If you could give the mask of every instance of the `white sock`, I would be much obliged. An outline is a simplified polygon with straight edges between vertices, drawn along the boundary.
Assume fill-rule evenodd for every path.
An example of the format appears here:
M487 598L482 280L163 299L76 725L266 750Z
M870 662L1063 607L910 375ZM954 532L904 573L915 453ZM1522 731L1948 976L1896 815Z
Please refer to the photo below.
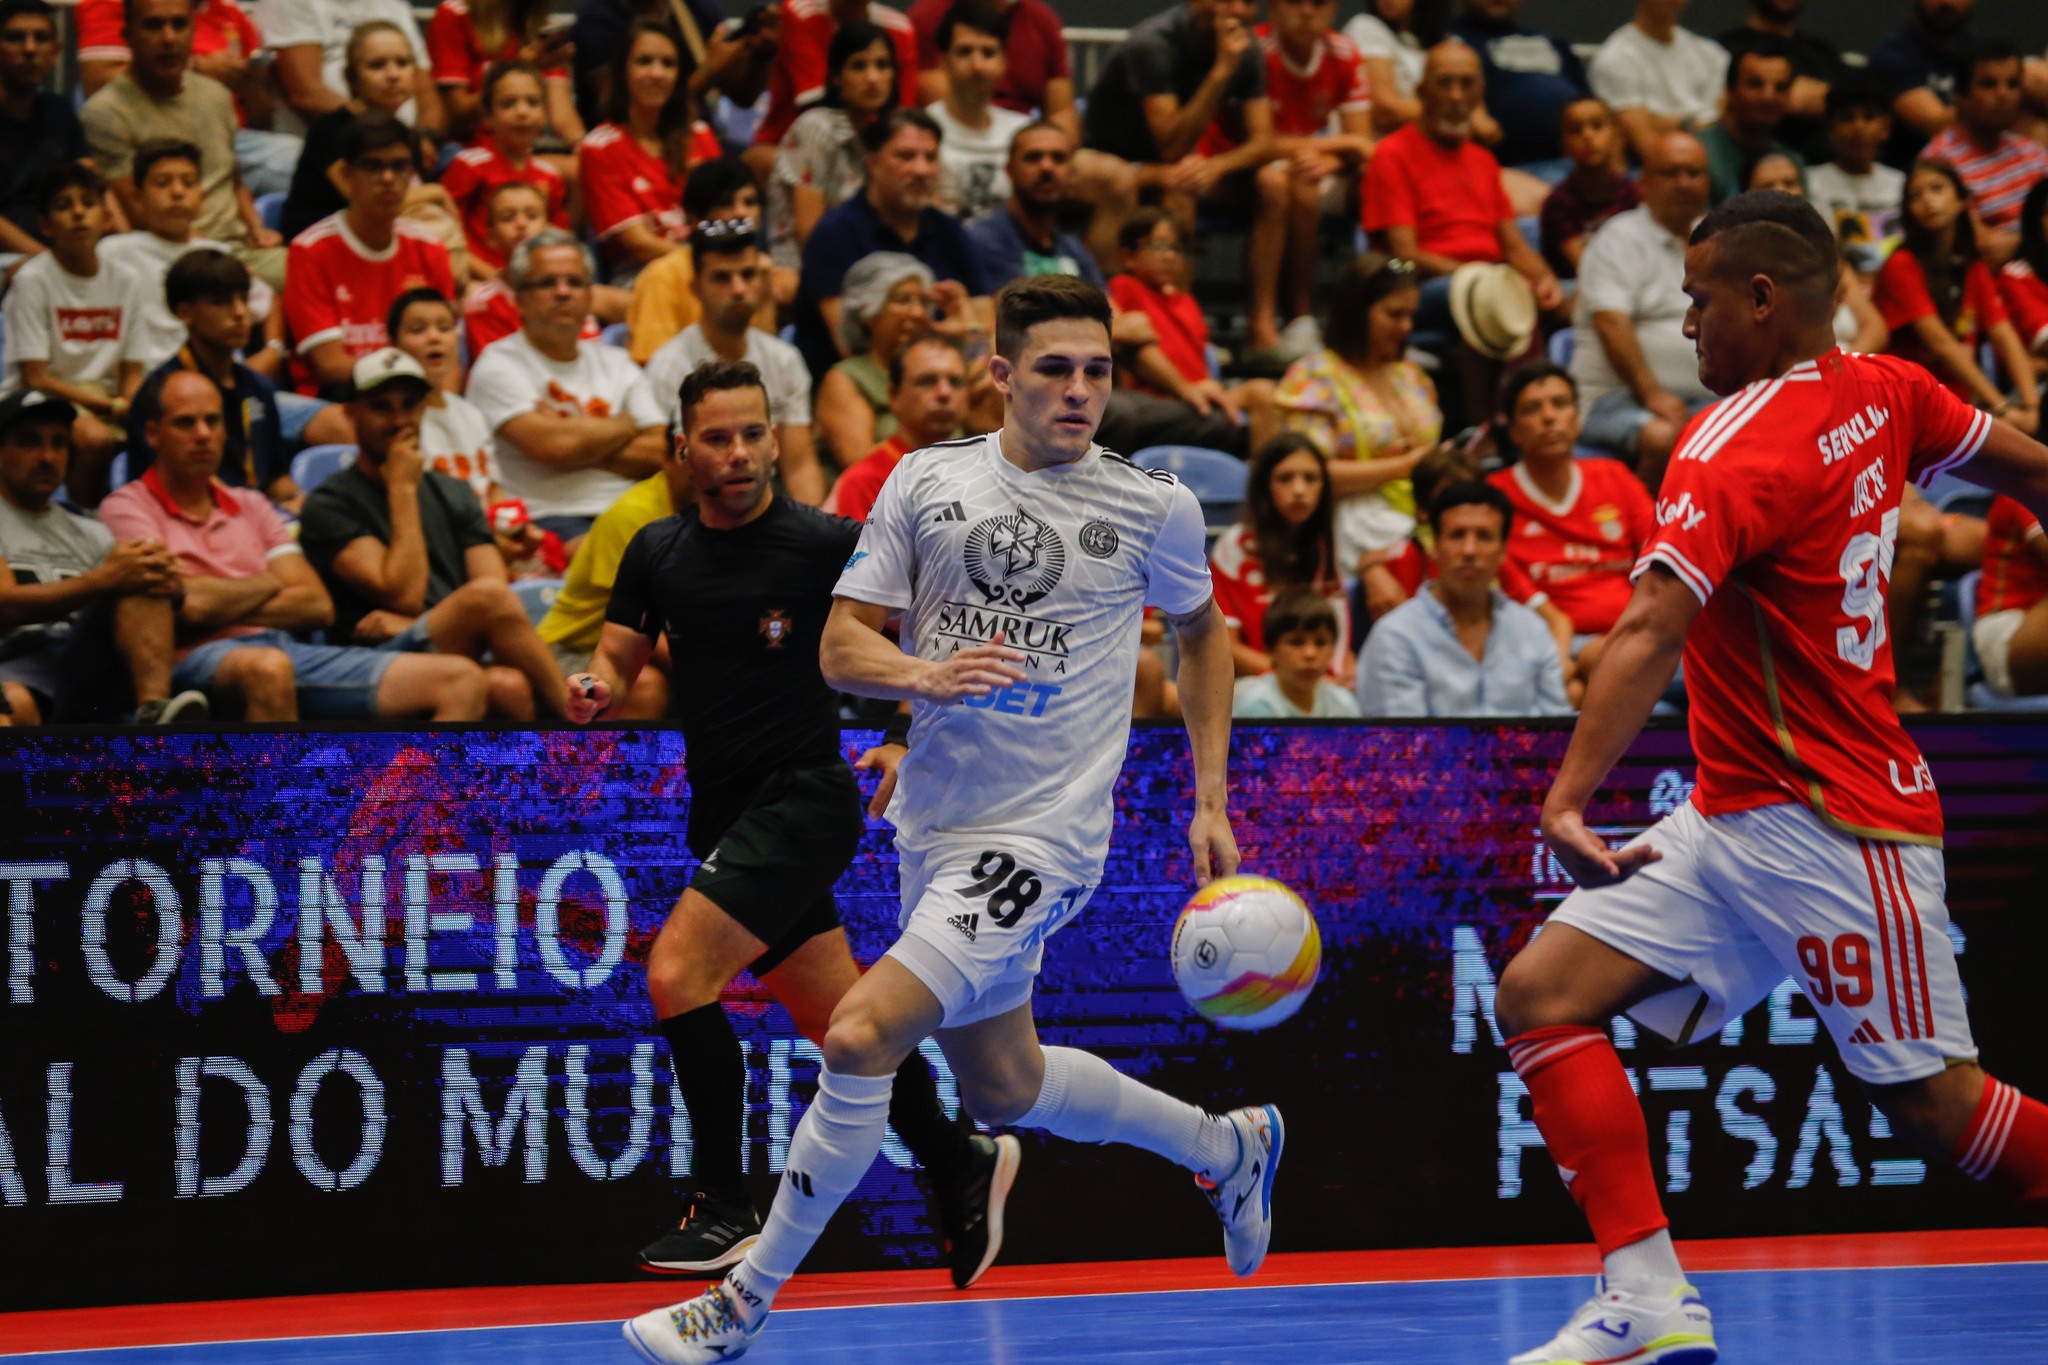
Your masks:
M1043 1049L1045 1072L1041 1093L1030 1111L1016 1122L1018 1126L1043 1129L1073 1141L1097 1143L1117 1141L1152 1151L1210 1179L1227 1178L1242 1159L1236 1129L1227 1121L1126 1077L1100 1058L1076 1049L1048 1046Z
M1661 1229L1647 1237L1614 1251L1604 1258L1604 1271L1608 1290L1640 1297L1662 1297L1684 1284L1684 1273L1678 1261L1668 1229Z
M817 1096L799 1124L788 1150L784 1176L758 1242L726 1278L751 1323L767 1313L779 1289L793 1274L841 1203L868 1171L881 1148L895 1075L869 1077L837 1073L828 1068L821 1073Z

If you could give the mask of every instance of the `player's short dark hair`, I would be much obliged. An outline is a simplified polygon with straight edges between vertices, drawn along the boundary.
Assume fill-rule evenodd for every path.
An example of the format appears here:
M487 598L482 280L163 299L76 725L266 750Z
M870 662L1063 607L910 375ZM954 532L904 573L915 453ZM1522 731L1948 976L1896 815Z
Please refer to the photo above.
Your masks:
M1955 82L1955 92L1959 96L1967 92L1972 84L1976 70L1980 65L2013 61L2023 61L2022 53L2014 43L2003 37L1992 35L1980 35L1966 39L1957 49L1952 59L1950 70Z
M1867 76L1846 75L1830 84L1825 101L1825 118L1831 124L1856 113L1868 113L1890 118L1892 113L1891 102L1877 84Z
M513 75L529 75L541 89L545 98L545 77L539 65L524 59L513 59L494 62L488 66L480 89L482 108L486 114L490 111L498 83Z
M679 388L679 428L686 436L689 431L694 408L713 392L753 388L761 392L765 408L769 401L767 390L760 372L751 362L716 360L703 363L686 375Z
M168 160L182 160L190 162L196 171L204 171L200 147L188 140L164 137L148 139L139 145L132 159L131 181L138 189L143 185L152 169L161 162Z
M55 14L51 6L44 0L0 0L0 27L16 17L27 16L41 18L55 28Z
M927 332L899 349L889 362L888 369L889 387L892 393L900 388L904 379L907 357L914 350L927 347L935 347L945 349L964 360L964 353L959 344L949 337L939 333Z
M745 188L752 187L759 193L759 180L740 157L722 156L697 162L689 169L681 199L681 209L692 222L712 217L720 209L734 205Z
M1719 238L1723 257L1740 262L1743 270L1766 274L1802 297L1811 310L1832 314L1838 283L1838 250L1834 233L1818 211L1804 198L1780 191L1762 190L1735 194L1705 216L1689 237L1693 247Z
M1015 280L1000 291L996 299L995 352L1013 362L1021 358L1031 328L1067 318L1099 322L1107 332L1113 319L1109 300L1100 288L1077 276L1043 275Z
M1746 34L1743 43L1732 55L1725 72L1725 88L1729 91L1736 89L1740 79L1740 69L1745 59L1782 60L1796 67L1793 51L1787 41L1777 34L1759 33Z
M1540 382L1555 379L1563 380L1576 400L1578 393L1576 382L1567 369L1546 359L1527 362L1508 371L1502 380L1497 410L1498 415L1503 425L1512 422L1519 399L1528 388Z
M74 161L67 161L46 171L35 183L34 202L39 213L47 215L54 200L63 192L73 189L85 190L103 199L107 190L107 183L93 167Z
M422 286L402 292L393 302L387 314L387 337L394 346L405 314L414 306L427 303L435 304L447 309L460 321L460 314L447 296L431 286Z
M943 131L934 118L923 109L898 107L889 109L866 125L858 135L866 154L880 153L905 127L925 132L936 142L943 143Z
M977 0L961 0L949 9L941 21L936 34L938 52L942 55L950 51L957 29L964 27L993 38L1000 44L1006 44L1010 26L1009 14Z
M1285 588L1276 593L1266 609L1262 619L1263 638L1269 650L1290 633L1324 630L1334 639L1339 632L1336 611L1327 598L1311 588L1294 586Z
M753 223L745 219L713 219L698 221L692 232L689 244L693 266L699 273L705 268L707 257L729 255L755 256L759 249L759 236Z
M417 133L390 113L374 109L353 117L344 128L338 142L339 159L352 165L366 155L394 146L406 148L417 170L419 162L419 147Z
M173 311L186 304L223 302L248 294L251 288L251 277L246 265L227 253L211 247L186 252L175 260L167 270L164 285L167 306Z
M1513 506L1505 494L1490 483L1474 479L1460 479L1446 485L1436 492L1428 505L1428 521L1432 531L1440 532L1442 518L1450 511L1463 506L1483 506L1497 511L1501 518L1501 533L1504 540L1513 522Z

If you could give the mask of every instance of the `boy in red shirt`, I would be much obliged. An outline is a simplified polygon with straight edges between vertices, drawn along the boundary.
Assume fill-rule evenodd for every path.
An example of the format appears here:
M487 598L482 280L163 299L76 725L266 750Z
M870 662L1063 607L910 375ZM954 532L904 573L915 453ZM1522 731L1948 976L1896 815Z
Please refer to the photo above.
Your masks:
M532 154L547 125L545 83L539 68L528 61L494 63L485 77L482 94L488 138L457 155L440 180L461 214L474 273L482 279L494 279L504 266L505 258L491 242L490 194L498 185L517 181L535 186L542 194L545 221L566 229L569 225L566 209L567 187L558 171Z
M546 197L541 187L520 178L500 181L482 196L486 241L501 261L508 260L516 247L549 226ZM523 323L514 297L502 280L495 277L473 287L462 301L463 325L470 364L490 345L522 329ZM600 338L602 327L600 320L622 321L631 293L611 286L595 285L593 289L593 315L587 318L581 336L589 341Z
M2048 539L2039 520L2015 499L2001 494L1995 499L1988 513L1983 568L1979 579L1973 640L1989 686L2002 697L2048 694L2048 607Z

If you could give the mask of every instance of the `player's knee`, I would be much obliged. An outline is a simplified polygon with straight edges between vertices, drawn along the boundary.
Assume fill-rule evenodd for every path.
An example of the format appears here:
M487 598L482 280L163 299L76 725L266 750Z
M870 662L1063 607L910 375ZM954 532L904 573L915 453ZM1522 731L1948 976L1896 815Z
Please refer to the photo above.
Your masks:
M647 976L650 998L658 1017L667 1018L715 1003L727 982L717 976L703 954L692 954L679 945L658 937L647 966Z
M866 1075L886 1074L889 1069L888 1046L881 1029L873 1017L863 1010L840 1008L834 1015L825 1033L822 1048L826 1068L843 1074Z
M1010 1069L997 1074L957 1075L962 1106L973 1119L991 1127L1013 1125L1023 1118L1035 1105L1043 1085L1043 1075L1028 1076L1020 1069Z

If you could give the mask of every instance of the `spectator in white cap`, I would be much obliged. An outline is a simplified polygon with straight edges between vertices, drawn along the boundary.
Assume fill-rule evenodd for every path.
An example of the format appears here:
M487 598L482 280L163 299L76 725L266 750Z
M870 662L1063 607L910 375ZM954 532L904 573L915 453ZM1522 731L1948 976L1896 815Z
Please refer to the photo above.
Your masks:
M552 715L563 714L563 678L509 583L505 564L477 498L465 481L427 469L420 445L421 423L434 386L418 359L394 347L373 352L355 365L349 410L357 433L359 458L306 496L299 541L335 600L330 636L381 649L453 655L484 662L492 713L516 719L533 719L538 705Z

